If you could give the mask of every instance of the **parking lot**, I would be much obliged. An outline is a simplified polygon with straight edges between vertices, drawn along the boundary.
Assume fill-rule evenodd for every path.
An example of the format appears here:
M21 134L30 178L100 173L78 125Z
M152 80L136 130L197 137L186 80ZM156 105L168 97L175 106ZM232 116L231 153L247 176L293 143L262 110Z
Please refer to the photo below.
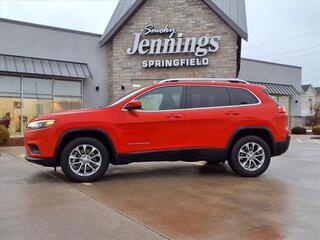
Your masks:
M227 165L209 166L202 162L194 163L175 162L147 163L136 163L125 166L110 166L105 177L97 183L72 183L65 178L60 169L55 173L52 169L30 164L23 160L23 148L19 147L0 148L0 239L13 239L229 239L318 239L320 232L320 139L310 139L310 136L293 136L289 151L282 156L273 158L270 167L265 174L257 178L242 178L234 175Z

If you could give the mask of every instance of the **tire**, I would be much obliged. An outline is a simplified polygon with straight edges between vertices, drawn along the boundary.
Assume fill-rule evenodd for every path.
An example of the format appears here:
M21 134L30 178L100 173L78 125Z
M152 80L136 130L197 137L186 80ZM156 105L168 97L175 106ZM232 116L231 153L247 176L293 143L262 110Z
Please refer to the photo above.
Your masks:
M240 139L233 145L230 158L228 161L231 168L235 173L241 176L246 177L256 177L264 173L267 169L270 163L271 157L271 153L269 145L261 138L257 136L247 136Z
M95 181L104 176L109 164L109 154L105 146L99 141L93 138L87 137L81 137L73 140L66 145L62 152L61 159L61 167L66 176L70 179L77 182L91 182Z

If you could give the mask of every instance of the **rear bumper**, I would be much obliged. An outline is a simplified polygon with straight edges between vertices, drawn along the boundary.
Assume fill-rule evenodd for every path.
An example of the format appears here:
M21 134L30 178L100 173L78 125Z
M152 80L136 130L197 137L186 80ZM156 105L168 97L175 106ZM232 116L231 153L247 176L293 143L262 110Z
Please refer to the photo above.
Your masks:
M27 155L26 155L25 159L29 162L40 165L48 167L55 167L56 165L56 164L53 158L45 158L35 157L31 157Z
M282 141L275 141L274 144L273 152L273 156L277 156L282 154L286 152L288 150L290 143L291 136L287 135L286 139Z

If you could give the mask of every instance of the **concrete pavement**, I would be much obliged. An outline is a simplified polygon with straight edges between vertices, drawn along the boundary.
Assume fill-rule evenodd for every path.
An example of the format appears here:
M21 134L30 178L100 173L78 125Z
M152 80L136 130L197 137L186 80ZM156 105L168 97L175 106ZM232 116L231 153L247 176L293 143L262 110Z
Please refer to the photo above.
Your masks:
M166 239L164 236L133 219L107 205L80 191L49 172L46 172L41 169L11 156L0 149L2 156L0 156L0 239L3 240L37 239L41 240L64 239L96 239L100 240L111 239L130 239L134 240L139 239ZM17 151L14 149L8 149L8 152L13 151Z
M1 182L0 197L1 208L0 217L0 239L68 239L72 238L89 239L158 239L166 238L179 239L318 239L320 234L320 150L320 142L307 136L293 136L289 151L281 157L273 158L270 167L264 175L258 178L241 178L234 175L226 164L214 167L199 163L140 163L123 166L111 166L106 175L101 181L90 184L70 183L59 170L56 174L50 169L32 165L9 155L22 156L21 148L0 148L0 152L6 152L0 159Z

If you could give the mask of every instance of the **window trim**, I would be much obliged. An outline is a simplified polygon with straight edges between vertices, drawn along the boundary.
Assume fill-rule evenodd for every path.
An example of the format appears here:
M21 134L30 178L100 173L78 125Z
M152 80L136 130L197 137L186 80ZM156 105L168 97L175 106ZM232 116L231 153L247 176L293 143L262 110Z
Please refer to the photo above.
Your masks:
M143 110L137 109L133 111L137 112L162 112L167 111L190 110L198 110L207 109L224 108L237 107L256 106L261 104L262 102L260 98L253 92L249 89L243 87L231 86L223 86L211 85L207 84L201 85L192 84L182 85L178 84L180 85L161 86L154 88L150 89L147 91L140 94L134 98L129 101L135 100L139 97L146 93L155 89L161 88L164 87L181 86L183 87L182 98L182 107L184 108L165 110ZM222 87L227 88L229 95L231 101L231 93L230 88L238 88L243 89L248 91L252 94L258 99L258 103L248 104L233 105L219 106L208 107L194 108L187 108L186 103L187 105L187 99L189 91L190 90L188 90L190 86L197 86L218 87ZM121 111L128 111L130 110L124 108L127 106L128 102L126 102L122 107Z
M140 97L146 94L151 91L161 88L168 87L175 87L179 86L182 87L181 105L182 108L173 109L161 110L148 110L136 109L133 111L138 112L161 112L172 111L185 110L186 108L186 85L182 85L178 84L180 85L166 85L153 88L140 94L124 104L121 110L124 111L129 111L126 107L129 102L133 100L135 100Z

